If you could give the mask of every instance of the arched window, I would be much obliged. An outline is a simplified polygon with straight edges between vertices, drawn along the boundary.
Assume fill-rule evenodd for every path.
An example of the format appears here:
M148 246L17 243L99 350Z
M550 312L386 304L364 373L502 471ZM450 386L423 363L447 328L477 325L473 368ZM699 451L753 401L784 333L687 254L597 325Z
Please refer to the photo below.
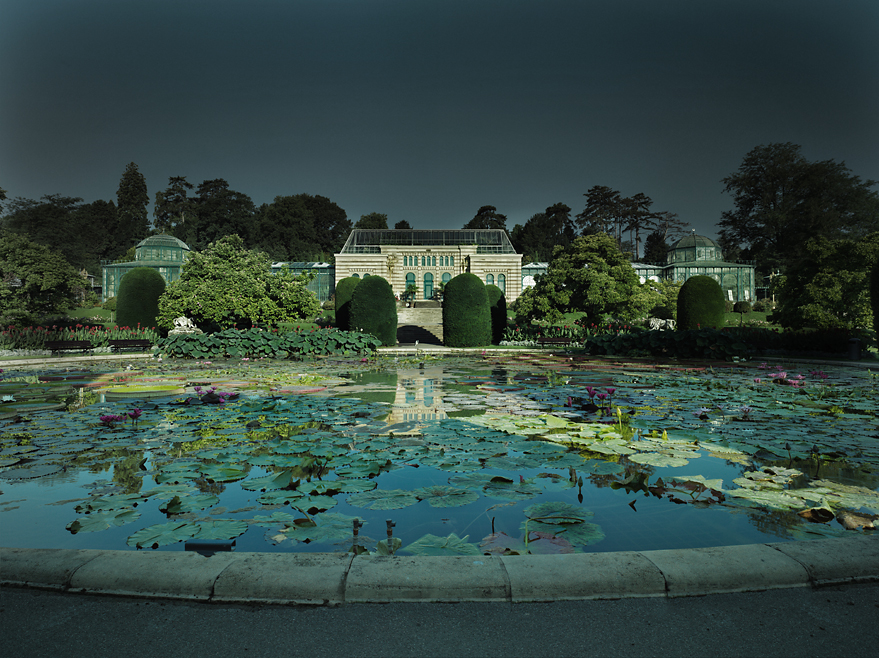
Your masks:
M442 281L444 285L449 283L449 282L451 278L451 274L447 272L446 272L442 274Z
M423 298L426 300L430 299L433 295L433 274L429 272L425 272L423 282L424 282L423 293Z
M494 283L494 276L491 274L487 274L486 277L486 285L493 285Z
M351 275L353 277L358 279L360 278L359 274L355 273Z
M497 285L504 294L506 294L506 278L504 274L499 274L497 278Z
M449 267L454 267L454 256L450 256Z
M365 273L363 276L363 278L365 278L371 275L369 273Z
M433 256L432 261L432 266L435 267L436 267L437 263L436 256Z
M421 266L423 267L426 265L425 260L425 256L422 255L421 258Z

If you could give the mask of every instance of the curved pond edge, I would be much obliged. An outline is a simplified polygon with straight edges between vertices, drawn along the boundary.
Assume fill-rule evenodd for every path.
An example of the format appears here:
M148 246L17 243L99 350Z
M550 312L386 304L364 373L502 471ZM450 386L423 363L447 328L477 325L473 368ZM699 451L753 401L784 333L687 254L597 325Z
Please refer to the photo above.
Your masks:
M296 554L216 552L208 558L194 552L158 552L94 550L0 548L0 585L77 593L214 602L336 606L346 603L443 602L477 601L514 603L647 597L681 597L799 587L818 587L879 581L879 534L842 538L691 549L539 556L359 556L331 553Z

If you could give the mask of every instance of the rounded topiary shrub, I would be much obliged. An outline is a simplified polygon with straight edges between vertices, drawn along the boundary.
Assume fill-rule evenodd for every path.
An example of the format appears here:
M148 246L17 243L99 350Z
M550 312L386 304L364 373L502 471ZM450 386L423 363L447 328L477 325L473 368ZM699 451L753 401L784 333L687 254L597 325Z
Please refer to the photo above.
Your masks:
M157 327L157 319L159 312L158 302L166 287L165 281L158 271L152 268L144 267L136 267L124 275L120 283L116 299L116 324L120 326L137 327Z
M354 289L350 301L350 330L363 332L371 334L380 340L384 346L396 346L397 318L396 300L393 291L389 282L380 276L368 276L361 280Z
M336 327L341 330L350 330L350 304L352 295L354 290L361 281L359 277L351 277L342 278L335 287L335 315Z
M723 291L719 283L709 276L700 275L689 278L680 289L677 302L677 330L687 330L701 328L713 328L722 329L725 325L726 302L724 298Z
M491 335L493 344L499 344L503 339L505 331L507 327L507 307L505 295L501 289L495 285L486 285L485 288L488 300L491 322Z
M471 273L463 273L451 279L444 289L444 300L442 312L444 345L452 347L472 347L490 345L492 337L491 318L486 287L478 277Z

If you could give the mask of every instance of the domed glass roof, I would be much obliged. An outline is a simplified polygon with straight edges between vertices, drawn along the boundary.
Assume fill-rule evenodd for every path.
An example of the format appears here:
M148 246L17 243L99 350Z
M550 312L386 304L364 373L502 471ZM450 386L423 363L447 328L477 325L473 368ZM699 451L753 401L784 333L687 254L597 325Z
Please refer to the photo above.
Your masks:
M707 237L692 233L682 238L670 248L673 249L699 247L714 247L719 249L720 245L715 241Z
M135 248L148 247L175 247L190 251L190 249L186 243L172 236L165 234L161 234L148 237L141 241Z

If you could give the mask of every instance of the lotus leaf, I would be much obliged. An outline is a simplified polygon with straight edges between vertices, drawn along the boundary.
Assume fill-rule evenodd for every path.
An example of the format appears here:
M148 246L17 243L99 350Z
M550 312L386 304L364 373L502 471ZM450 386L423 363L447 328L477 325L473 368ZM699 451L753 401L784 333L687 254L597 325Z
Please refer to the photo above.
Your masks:
M248 469L242 465L214 464L204 464L199 468L206 480L214 482L231 482L239 480L245 477L248 473Z
M150 547L154 548L179 542L195 535L199 530L199 526L195 524L177 521L171 521L167 523L150 526L137 531L128 538L127 545L139 548Z
M69 531L74 534L82 532L94 532L103 530L133 522L140 517L140 512L130 508L122 508L122 509L103 512L94 512L85 516L80 517L66 526Z
M426 534L414 542L406 546L404 550L417 555L445 556L454 555L482 555L481 551L477 545L467 542L469 535L461 538L454 533L446 537L440 537L430 534Z
M546 533L534 532L530 534L531 539L526 543L525 538L515 539L502 532L498 532L488 536L479 544L484 554L507 555L546 554L566 554L575 552L574 547L566 540Z
M573 546L582 546L591 545L599 542L606 537L600 525L585 522L562 524L543 523L539 521L527 521L527 528L529 532L538 532L563 538ZM526 529L524 520L520 526L520 531L524 533Z
M295 508L305 511L311 514L322 512L333 507L337 504L337 500L328 496L319 495L311 496L306 495L291 501L290 505Z
M80 504L75 507L76 511L82 513L102 512L114 510L118 510L135 506L144 501L144 496L137 494L117 494L104 497L93 497Z

